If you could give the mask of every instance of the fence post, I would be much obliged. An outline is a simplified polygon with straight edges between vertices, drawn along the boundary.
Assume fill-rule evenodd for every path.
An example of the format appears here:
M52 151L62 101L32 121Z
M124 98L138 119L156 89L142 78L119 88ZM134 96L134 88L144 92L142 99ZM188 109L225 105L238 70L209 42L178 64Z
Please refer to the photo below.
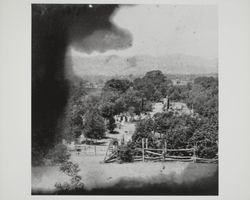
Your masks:
M142 160L144 163L144 138L142 138Z
M165 152L164 158L165 160L165 156L167 153L167 143L165 138L164 145L165 149L164 154Z
M195 164L196 161L196 143L193 149L193 161Z
M165 155L164 157L165 147L163 147L162 154L162 160L165 161Z
M162 153L162 157L163 161L165 161L165 157L166 149L166 140L164 138L164 144Z
M148 149L148 138L146 138L146 149Z

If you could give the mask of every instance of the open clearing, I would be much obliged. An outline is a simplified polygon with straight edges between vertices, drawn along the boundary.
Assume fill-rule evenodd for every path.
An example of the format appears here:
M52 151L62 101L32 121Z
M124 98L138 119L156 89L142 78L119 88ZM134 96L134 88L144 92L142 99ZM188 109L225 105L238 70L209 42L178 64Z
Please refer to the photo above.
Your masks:
M81 170L79 175L81 175L86 188L90 189L102 187L108 187L114 185L123 179L130 180L138 180L144 183L150 182L152 184L156 183L173 182L179 184L194 182L199 179L206 178L213 175L217 172L218 168L217 164L186 163L178 162L150 162L126 163L120 164L116 163L108 164L100 163L104 156L85 156L73 155L71 160L79 164ZM59 171L59 167L52 166L50 167L34 167L32 170L32 183L33 189L45 189L50 190L54 189L54 185L57 181L62 183L69 180L69 179L66 175Z
M121 139L125 136L126 141L130 140L135 130L135 123L127 122L122 125L120 129L116 127L117 134L107 134L108 139L104 139L97 142L103 142L103 145L85 145L81 153L72 152L71 159L74 163L78 163L81 171L79 173L86 188L90 190L96 188L111 187L122 180L126 180L130 183L122 187L139 187L143 184L158 184L162 183L187 184L198 181L204 178L208 178L214 175L218 169L218 164L185 163L181 162L144 162L126 163L120 164L116 163L104 164L103 162L109 141L113 138ZM69 181L69 177L59 171L59 166L41 166L41 167L32 167L32 189L53 190L56 182L60 182L61 183ZM162 112L163 104L157 103L153 107L153 111L149 114L153 115L157 112ZM131 184L136 181L136 184Z

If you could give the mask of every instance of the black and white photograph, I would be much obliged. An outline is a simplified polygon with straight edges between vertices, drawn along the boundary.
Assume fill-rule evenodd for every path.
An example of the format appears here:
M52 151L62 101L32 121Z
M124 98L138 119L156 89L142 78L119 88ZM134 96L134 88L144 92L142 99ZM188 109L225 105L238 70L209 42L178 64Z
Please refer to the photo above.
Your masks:
M32 195L203 195L218 195L219 136L218 111L218 15L217 5L125 4L32 4L32 146Z
M65 0L0 0L0 200L68 199L73 200L80 199L150 199L248 200L250 196L250 125L250 0L244 0Z

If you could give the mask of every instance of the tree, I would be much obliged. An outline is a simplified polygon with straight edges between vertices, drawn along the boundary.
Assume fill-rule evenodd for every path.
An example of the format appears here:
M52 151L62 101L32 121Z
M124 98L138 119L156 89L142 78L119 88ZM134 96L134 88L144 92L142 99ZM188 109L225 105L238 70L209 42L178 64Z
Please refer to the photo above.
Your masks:
M107 119L108 119L115 115L116 114L115 111L115 103L107 102L102 104L101 104L99 108L100 111L102 116Z
M214 158L218 151L218 147L217 143L218 139L218 124L217 117L210 118L201 116L197 117L193 117L188 115L176 116L170 113L158 113L154 116L155 126L155 130L163 135L164 138L166 138L168 146L171 148L183 148L197 146L197 153L199 157L208 158Z
M197 152L199 157L212 158L213 158L217 155L218 151L218 122L217 120L213 118L201 117L199 123L199 125L194 132L193 136L190 138L190 142L195 143L196 143L198 152Z
M126 145L122 145L118 147L118 156L121 162L132 162L133 160L133 153L132 149L133 147L131 146L131 142L127 142L129 143Z
M155 123L155 131L156 131L165 137L168 131L169 131L173 128L175 124L173 114L172 112L167 112L169 113L157 113L154 115L155 121L154 119Z
M158 90L156 90L153 95L153 100L157 102L161 100L162 97L163 99L163 97L162 93Z
M166 81L166 78L163 73L159 70L154 70L147 72L145 76L143 78L147 83L148 81L157 86L158 86Z
M213 77L208 77L202 76L204 77L199 77L194 80L194 84L198 84L202 86L202 87L206 89L216 87L218 84L218 79L217 79Z
M64 118L60 119L60 125L58 129L60 130L60 138L56 137L59 141L56 142L62 141L61 140L61 138L65 139L68 141L72 141L76 139L81 134L82 126L82 117L86 111L86 107L90 107L89 106L85 106L86 102L86 98L87 94L85 86L84 87L85 83L83 80L77 78L75 79L70 84L70 92L68 102L64 112Z
M194 83L189 93L189 97L187 100L188 107L193 106L195 111L196 112L205 117L211 118L212 117L218 115L218 81L216 78L210 77L199 77L194 80Z
M86 120L84 124L84 133L87 138L98 139L103 138L105 135L105 125L103 117L100 115L97 109L92 109L88 111Z
M129 111L130 108L133 107L135 108L134 112L137 113L141 112L140 111L141 99L141 94L137 91L132 89L128 89L119 99L119 101L123 102L124 107L124 111Z
M109 120L107 127L107 129L111 132L109 133L113 133L115 128L116 128L116 125L114 117L110 117Z
M120 96L122 95L117 92L112 91L108 90L104 90L106 91L103 91L101 96L100 99L99 110L100 110L103 117L107 119L110 118L110 117L120 113L123 112L124 106L122 101L120 101Z
M178 116L171 112L155 114L152 119L143 120L137 124L136 130L132 138L133 142L137 144L143 138L149 138L150 145L154 145L155 139L153 133L154 131L160 133L162 138L166 138L169 148L187 148L197 146L197 153L199 157L208 158L212 158L216 156L218 151L218 79L211 77L200 77L195 79L194 83L186 86L170 86L167 91L170 99L178 101L183 101L187 102L188 106L194 108L195 113L199 115L184 115ZM143 92L143 97L152 98L159 88L152 88L152 83L159 84L159 82L151 80L151 78L156 76L157 72L153 72L140 79L135 80L134 84L138 91ZM153 90L156 92L148 96L146 94ZM186 154L178 152L174 154Z
M136 124L136 129L134 134L132 136L132 141L136 144L141 145L142 138L148 138L148 146L151 147L155 147L155 141L154 143L155 138L153 133L155 128L154 121L153 119L149 118L150 119L146 119L139 121L137 125Z
M106 82L104 88L102 89L106 90L110 90L112 91L124 93L131 85L132 87L132 83L128 80L124 79L112 79Z
M146 73L144 77L135 79L133 83L134 87L134 89L140 91L140 92L144 98L145 97L148 100L155 101L159 101L160 99L161 98L165 96L167 92L167 88L171 85L171 81L167 79L167 77L159 70L154 70Z

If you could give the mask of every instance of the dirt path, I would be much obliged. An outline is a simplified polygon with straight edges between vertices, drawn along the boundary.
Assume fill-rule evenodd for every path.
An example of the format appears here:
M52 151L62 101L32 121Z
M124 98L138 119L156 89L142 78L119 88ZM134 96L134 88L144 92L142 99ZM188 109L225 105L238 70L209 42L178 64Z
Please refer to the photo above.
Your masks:
M130 122L126 122L120 126L120 129L118 124L118 127L114 130L118 133L114 134L107 133L107 136L111 138L115 138L119 140L120 141L123 137L125 140L126 141L131 140L133 134L135 130L135 125L137 124Z
M115 138L119 140L121 140L124 136L125 141L128 141L132 139L132 136L135 131L136 125L136 123L134 122L126 122L120 126L120 128L119 129L119 124L117 124L117 128L114 130L118 133L117 134L113 134L107 133L107 136L111 138ZM163 103L159 102L153 104L153 108L150 114L152 116L157 113L159 112L163 112Z

